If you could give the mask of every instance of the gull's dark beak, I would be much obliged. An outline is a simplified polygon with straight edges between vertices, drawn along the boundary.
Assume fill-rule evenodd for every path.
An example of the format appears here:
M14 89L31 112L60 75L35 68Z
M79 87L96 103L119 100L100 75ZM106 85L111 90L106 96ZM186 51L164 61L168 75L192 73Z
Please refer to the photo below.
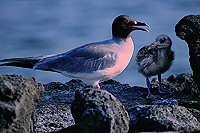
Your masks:
M133 30L140 30L149 32L147 29L139 27L135 27L138 26L147 26L150 30L150 26L148 24L140 22L134 21L131 23L131 28L132 26Z

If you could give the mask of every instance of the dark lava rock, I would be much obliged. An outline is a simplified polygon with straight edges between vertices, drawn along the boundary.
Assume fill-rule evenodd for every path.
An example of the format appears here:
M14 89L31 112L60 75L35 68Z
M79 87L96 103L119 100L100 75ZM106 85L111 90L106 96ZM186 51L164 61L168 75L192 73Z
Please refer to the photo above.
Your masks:
M0 75L0 132L8 132L10 133L15 132L22 133L26 133L30 132L31 126L33 127L30 122L32 115L32 114L35 110L35 106L39 101L40 97L41 97L44 90L44 89L43 85L38 83L35 79L36 78L26 78L21 76L13 75ZM32 123L33 125L33 120Z
M82 89L87 86L82 82L79 80L72 80L64 84L59 82L52 82L44 85L45 89L43 96L40 101L36 107L37 108L36 113L37 119L36 126L37 124L35 131L38 132L54 132L58 131L62 129L68 128L67 130L69 130L69 126L73 126L75 123L71 113L71 104L74 99L74 97L76 89ZM59 132L63 132L63 129L62 131ZM71 133L70 130L69 133Z
M131 120L131 124L132 128L131 128L130 132L149 131L172 131L185 132L189 132L200 131L200 123L187 108L181 106L173 105L140 105L133 107L130 114L129 113Z
M200 15L189 15L187 16L186 16L179 21L175 28L176 35L181 39L186 41L188 45L189 49L190 61L190 65L193 71L193 76L195 81L199 88L200 88L200 70L199 72L200 64L200 29Z
M146 123L147 119L144 119L138 115L135 110L139 108L142 110L143 106L145 110L156 110L154 111L148 111L150 116L154 116L156 111L157 111L162 107L167 110L171 110L171 115L170 112L166 113L168 115L169 115L173 122L170 124L168 119L166 115L161 113L155 117L160 117L161 120L155 119L151 119L151 127L149 131L170 131L190 132L200 130L194 126L200 124L200 101L198 88L193 79L192 74L182 74L178 75L173 75L166 79L162 79L162 85L164 89L171 91L171 93L163 95L160 94L157 89L158 85L157 79L153 79L151 83L151 91L158 98L152 99L147 99L147 88L139 87L136 86L132 87L127 84L122 84L119 82L114 80L110 80L100 83L101 89L107 91L117 98L124 106L130 116L129 133L140 131L148 131L148 129L141 126L138 126L142 123ZM41 101L41 107L45 105L51 105L60 106L61 105L70 107L74 99L75 91L77 90L86 88L85 84L78 80L72 80L64 84L55 82L45 85L46 88L44 93L44 97ZM56 131L60 133L70 133L76 131L77 127L75 126L77 122L75 123L70 114L68 120L72 121L67 123L70 125L64 124L60 125L59 121L66 121L64 120L59 120L63 118L56 114L53 119L48 116L49 122L44 126L40 126L37 128L45 128L40 130ZM43 114L50 115L49 112L54 112L49 107L49 111L43 112L39 117L44 116L40 121L39 125L42 125L42 123L46 123L46 116L42 115ZM192 123L184 123L179 119L190 121L190 120L187 116L191 116ZM172 127L176 124L173 123L174 121L179 122L180 128ZM93 94L84 93L84 97L90 97L94 99L94 96L89 96ZM177 112L178 109L185 113L184 116ZM100 100L102 102L106 105L110 101ZM82 99L79 99L80 103L85 102L83 97ZM98 126L97 119L92 122L97 124ZM82 110L79 109L80 115ZM41 111L39 106L38 111ZM185 124L184 128L180 125L184 125ZM163 127L162 129L157 126ZM89 121L85 121L86 124ZM145 124L145 127L149 126ZM98 94L103 94L102 92ZM59 100L61 101L59 104ZM80 108L82 108L83 104ZM58 130L62 128L62 130Z
M200 99L200 91L193 78L193 75L188 73L182 73L184 74L175 75L177 74L172 75L166 79L163 79L162 82L162 86L163 88L168 90L172 92L178 94L176 95L181 94L182 94L190 96L199 97ZM154 78L151 83L151 87L153 88L157 88L159 87L158 80L157 78Z
M40 133L56 131L60 130L67 127L75 124L71 112L70 106L62 105L55 105L49 104L51 105L46 104L48 105L44 105L39 108L38 107L36 112L37 120L37 126L35 130L35 132Z
M64 84L59 82L52 82L44 85L45 89L45 91L42 98L37 106L39 109L39 107L44 105L49 104L58 105L56 104L62 105L71 104L71 103L74 99L74 93L77 88L81 88L83 89L86 85L82 82L79 80L72 80Z
M100 90L88 88L88 89L81 90L77 90L75 95L75 99L72 104L71 106L72 114L75 120L76 132L87 133L95 133L93 132L102 133L109 133L107 132L114 133L127 133L129 129L129 116L125 108L120 101L116 99L113 95L108 92L104 90Z
M172 93L169 95L163 96L164 99L171 99L176 100L178 104L176 105L180 105L189 108L193 108L199 110L200 110L200 91L197 86L193 79L193 78L192 74L187 73L183 73L183 74L176 75L172 75L166 79L162 79L162 87L165 89L169 90ZM158 80L155 78L154 78L151 83L151 87L157 89L159 85Z

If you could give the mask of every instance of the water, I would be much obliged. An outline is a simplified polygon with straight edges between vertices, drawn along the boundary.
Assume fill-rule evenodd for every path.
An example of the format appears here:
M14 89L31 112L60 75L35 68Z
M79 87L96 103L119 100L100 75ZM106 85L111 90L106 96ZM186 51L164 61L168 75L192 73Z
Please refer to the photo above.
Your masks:
M86 0L82 1L74 0L60 0L54 1L50 0L36 1L31 1L25 0L21 1L11 0L8 1L0 0L0 59L15 57L24 57L44 55L59 53L61 53L90 42L99 41L111 38L111 25L114 18L119 15L124 14L131 16L135 20L148 23L151 26L150 33L140 31L136 31L131 34L135 44L135 50L131 61L127 68L121 74L113 79L118 80L123 83L128 83L133 86L145 86L145 78L136 71L135 60L136 52L142 47L149 44L154 41L155 37L161 34L166 34L170 36L173 42L172 48L175 52L175 60L170 70L163 74L163 79L173 74L188 73L192 72L188 62L189 58L187 44L183 41L176 37L174 29L179 20L186 15L193 14L200 14L200 0L151 0L104 0L98 1ZM27 69L11 67L0 67L0 74L17 74L29 77L35 77L39 82L46 83L53 81L65 82L71 80L59 74L50 72L36 71Z

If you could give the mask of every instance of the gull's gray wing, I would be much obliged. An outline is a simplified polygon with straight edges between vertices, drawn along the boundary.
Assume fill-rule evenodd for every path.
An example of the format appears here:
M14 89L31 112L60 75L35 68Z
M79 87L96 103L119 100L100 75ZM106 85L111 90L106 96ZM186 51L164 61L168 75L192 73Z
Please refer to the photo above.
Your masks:
M34 69L47 70L61 72L66 71L64 72L73 73L90 73L97 70L101 70L114 66L116 61L116 53L112 52L114 51L109 50L109 45L105 44L101 44L93 43L95 44L90 44L80 47L77 48L65 53L49 57L45 58L40 61L35 65Z

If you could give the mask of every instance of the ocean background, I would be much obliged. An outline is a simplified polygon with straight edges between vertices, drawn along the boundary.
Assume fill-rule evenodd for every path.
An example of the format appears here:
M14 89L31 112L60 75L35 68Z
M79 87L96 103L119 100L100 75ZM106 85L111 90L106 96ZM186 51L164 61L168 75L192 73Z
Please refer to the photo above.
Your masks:
M200 14L200 0L33 0L35 1L27 0L0 0L0 59L16 57L26 57L62 53L82 45L93 42L105 40L111 38L111 24L115 17L122 14L127 15L140 22L145 22L151 26L150 33L140 31L136 31L131 34L135 45L134 54L131 61L126 69L121 74L114 78L122 83L127 83L133 86L146 86L145 81L145 77L137 72L135 61L135 57L137 52L140 48L153 42L156 37L161 34L167 34L172 40L173 44L172 49L175 53L175 59L170 70L163 74L161 78L166 78L173 74L190 73L192 72L189 63L188 47L185 41L179 39L176 35L174 30L176 25L180 19L187 15L193 14L196 15ZM64 83L71 79L63 76L63 75L55 73L14 67L0 67L0 74L15 74L22 75L26 77L36 77L37 80L42 83L57 81Z

